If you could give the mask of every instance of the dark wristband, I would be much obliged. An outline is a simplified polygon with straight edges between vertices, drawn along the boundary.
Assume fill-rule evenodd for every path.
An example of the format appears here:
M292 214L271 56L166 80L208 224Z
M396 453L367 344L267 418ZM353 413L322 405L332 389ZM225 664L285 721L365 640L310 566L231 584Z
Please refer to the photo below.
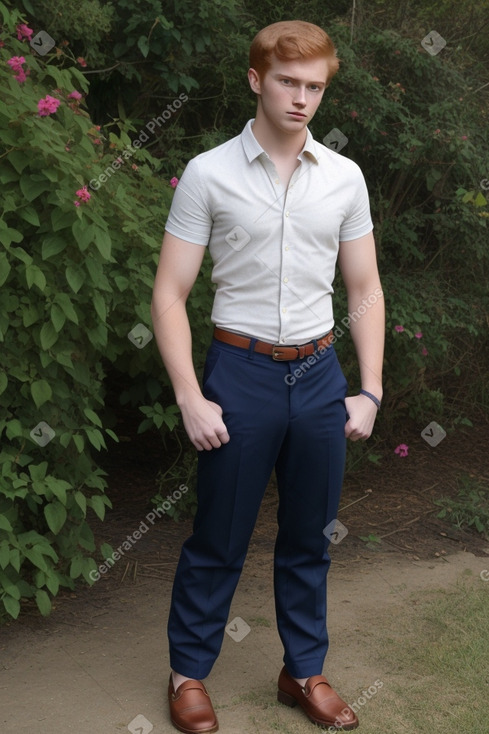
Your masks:
M380 409L381 405L381 401L379 399L369 392L361 388L360 393L360 394L364 395L371 399L374 402L378 409Z

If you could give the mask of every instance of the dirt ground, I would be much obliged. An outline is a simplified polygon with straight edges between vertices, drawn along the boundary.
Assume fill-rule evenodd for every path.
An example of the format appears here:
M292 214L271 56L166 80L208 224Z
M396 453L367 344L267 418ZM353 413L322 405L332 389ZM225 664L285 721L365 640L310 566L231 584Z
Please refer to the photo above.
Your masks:
M30 608L19 620L0 629L0 724L3 732L15 734L55 734L72 731L82 734L173 732L164 695L169 670L165 627L171 584L181 544L191 531L191 519L176 523L164 516L92 587L58 595L50 618L42 619ZM481 422L468 429L453 431L436 447L431 447L414 428L381 447L383 461L347 476L339 518L349 532L340 543L331 546L333 562L330 574L328 615L331 643L324 674L350 703L378 679L388 688L390 671L377 660L383 630L395 625L396 611L414 605L416 595L437 588L455 588L461 576L468 573L476 580L489 565L489 542L474 531L459 530L435 516L440 509L432 501L438 497L455 495L458 477L463 471L483 482L489 481L487 466L488 424ZM231 612L234 627L249 632L239 641L226 634L222 653L207 683L217 709L222 731L235 734L278 732L294 734L316 731L299 710L276 705L276 680L281 666L282 650L274 623L272 567L277 492L272 480L265 496ZM117 547L138 528L150 509L148 502L156 490L155 477L162 464L162 447L155 437L138 435L128 426L126 439L112 449L105 461L114 508L96 528L97 539ZM364 734L378 734L374 701L362 709L361 721ZM400 442L409 445L409 455L403 459L393 452ZM382 540L371 545L360 538L372 533Z

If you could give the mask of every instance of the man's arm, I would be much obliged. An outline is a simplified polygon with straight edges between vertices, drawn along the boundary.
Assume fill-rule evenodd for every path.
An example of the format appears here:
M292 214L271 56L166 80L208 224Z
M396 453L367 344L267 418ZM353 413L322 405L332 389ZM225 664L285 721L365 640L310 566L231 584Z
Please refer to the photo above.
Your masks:
M340 242L338 262L347 291L349 313L358 312L360 317L354 316L350 322L351 334L355 347L359 364L362 388L381 400L382 396L382 373L385 325L385 308L377 266L375 244L373 234L369 234L355 240ZM371 435L377 412L377 406L369 397L360 394L356 396L346 398L346 406L350 417L345 426L345 435L352 440L366 439Z
M205 247L187 242L165 232L152 297L151 312L155 336L163 362L167 370L175 392L176 401L181 411L185 428L190 439L198 450L217 448L230 439L222 419L222 409L215 403L204 398L197 380L192 358L192 337L186 307L186 301L198 275L205 251Z

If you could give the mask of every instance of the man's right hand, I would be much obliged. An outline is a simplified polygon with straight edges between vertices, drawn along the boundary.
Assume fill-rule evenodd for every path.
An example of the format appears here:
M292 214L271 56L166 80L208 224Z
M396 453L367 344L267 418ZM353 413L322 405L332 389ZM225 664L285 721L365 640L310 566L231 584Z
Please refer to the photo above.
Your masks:
M218 448L223 444L229 442L230 438L226 427L222 419L222 408L217 404L208 400L201 395L193 395L185 398L185 402L179 405L181 411L185 429L193 445L200 451Z

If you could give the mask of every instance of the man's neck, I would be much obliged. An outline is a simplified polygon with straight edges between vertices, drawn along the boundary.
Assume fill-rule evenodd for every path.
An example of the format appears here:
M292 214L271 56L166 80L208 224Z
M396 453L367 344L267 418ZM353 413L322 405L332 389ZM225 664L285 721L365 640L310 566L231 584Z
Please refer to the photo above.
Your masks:
M272 129L258 114L252 126L252 131L255 138L274 162L295 159L303 149L307 135L307 130L302 130L295 134L288 134L275 128Z

